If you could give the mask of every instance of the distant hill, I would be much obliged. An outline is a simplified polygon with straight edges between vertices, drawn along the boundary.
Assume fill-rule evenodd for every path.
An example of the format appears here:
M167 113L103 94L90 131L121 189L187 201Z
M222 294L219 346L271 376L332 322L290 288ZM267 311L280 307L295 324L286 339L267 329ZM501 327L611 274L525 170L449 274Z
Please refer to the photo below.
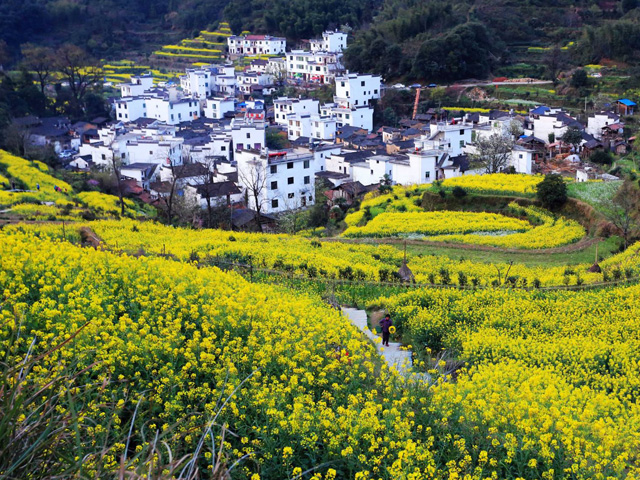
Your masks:
M426 79L445 82L470 77L484 77L504 67L521 62L536 65L543 65L547 51L555 46L564 50L566 58L578 63L595 62L607 58L634 64L640 62L640 0L303 0L4 0L0 5L0 39L4 39L18 56L18 46L29 41L51 44L70 42L84 46L97 57L111 59L149 53L162 44L182 38L196 36L201 29L215 28L221 20L228 21L234 34L246 31L286 36L291 42L318 35L325 29L347 27L354 34L345 59L348 69L380 73L387 78Z

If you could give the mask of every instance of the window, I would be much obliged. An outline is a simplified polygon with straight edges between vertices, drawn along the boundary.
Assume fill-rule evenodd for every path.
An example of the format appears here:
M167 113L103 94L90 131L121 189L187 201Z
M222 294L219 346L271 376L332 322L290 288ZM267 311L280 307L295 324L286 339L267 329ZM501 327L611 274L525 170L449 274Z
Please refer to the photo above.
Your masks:
M313 201L313 197L311 195L308 197L310 202Z
M308 169L310 166L310 161L308 160L304 160L303 164L303 168Z
M278 199L272 199L271 203L271 207L275 209L276 208L278 208Z
M153 151L149 151L149 155L153 155Z
M102 159L102 160L106 160L106 155L104 154L101 155Z
M460 147L464 147L465 143L465 141L464 140L460 140L459 145Z
M378 90L376 88L374 91L374 94L378 94Z
M174 120L174 114L171 114L171 120Z
M361 86L365 86L365 81L361 81Z
M425 178L428 179L430 178L430 173L428 170L425 174Z
M277 172L277 165L271 165L270 168L270 173L272 174L276 174Z
M304 179L304 184L310 184L310 176L305 176Z
M293 162L288 162L287 165L287 169L293 169L294 165Z
M272 181L271 184L271 190L277 190L278 186L277 185L277 181Z
M121 155L121 159L125 159L125 155L126 157L125 153L122 153Z
M181 113L179 113L178 116L179 119L181 119Z
M221 151L226 151L226 146L221 146Z
M288 180L287 181L289 185L293 184L294 182L294 177L288 177Z
M519 154L519 158L522 159L523 158L523 154Z
M289 193L288 196L289 199L293 199L294 197L294 193Z
M373 175L373 171L371 168L370 173L372 175Z
M465 130L463 129L460 130L460 135L464 135Z

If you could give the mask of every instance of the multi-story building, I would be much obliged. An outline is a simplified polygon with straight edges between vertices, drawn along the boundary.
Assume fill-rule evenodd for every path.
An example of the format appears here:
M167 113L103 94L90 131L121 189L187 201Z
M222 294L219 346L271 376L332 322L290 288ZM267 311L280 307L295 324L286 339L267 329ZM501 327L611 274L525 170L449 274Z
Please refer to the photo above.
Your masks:
M244 72L237 74L236 79L237 88L239 92L248 95L252 94L256 86L271 86L273 83L273 78L270 74L254 72Z
M365 74L349 73L335 78L336 86L336 94L333 99L335 103L349 107L357 107L365 105L370 105L371 101L380 98L381 86L381 77L377 75Z
M266 149L261 151L255 150L247 150L236 153L239 186L246 192L250 209L260 209L262 213L277 213L288 210L310 206L315 202L315 183L314 156L311 152L302 150L286 150L274 152Z
M252 121L248 119L243 120L233 119L231 126L231 132L233 144L233 148L235 152L252 149L255 150L259 150L265 147L266 137L265 123L260 121Z
M337 31L325 31L320 38L310 40L310 50L313 52L321 51L335 53L340 53L347 47L347 33Z
M286 126L288 126L287 116L294 114L298 115L309 114L317 114L319 107L319 101L308 98L296 98L280 97L274 100L274 115L275 123Z
M180 97L175 89L171 89L167 91L160 90L147 92L140 96L122 98L116 101L116 119L125 122L131 122L141 118L152 118L170 125L175 125L179 123L196 119L200 116L200 106L198 101L191 97Z
M277 55L286 52L286 39L281 37L274 37L267 35L245 35L243 36L231 36L227 38L229 54L236 55Z
M120 85L121 95L123 97L128 97L139 96L153 88L153 78L151 74L135 76L131 76L131 81L128 83L124 83Z
M231 97L214 97L205 99L205 104L203 110L203 114L205 118L218 119L224 118L225 114L231 112L235 112L235 100Z
M336 124L338 129L345 125L362 128L370 132L373 130L373 108L366 105L355 107L349 107L335 103L329 103L321 106L320 110L323 117L332 117L336 119Z
M300 50L294 50L287 53L287 60L286 64L287 72L287 76L290 81L300 81L308 83L329 84L344 70L341 61L341 54L325 52L311 52Z
M287 116L288 126L288 136L289 140L295 140L301 137L305 137L318 140L331 141L335 140L337 121L331 117L322 117L318 115L306 114L293 114Z

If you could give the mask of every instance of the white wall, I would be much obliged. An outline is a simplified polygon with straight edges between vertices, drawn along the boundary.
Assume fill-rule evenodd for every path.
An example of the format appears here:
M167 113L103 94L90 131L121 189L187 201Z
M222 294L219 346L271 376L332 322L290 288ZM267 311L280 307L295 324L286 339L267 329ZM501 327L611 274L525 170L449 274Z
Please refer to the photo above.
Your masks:
M289 127L288 125L287 115L294 114L294 115L307 114L317 114L319 110L319 102L320 101L308 98L302 98L298 99L285 97L281 97L274 100L274 115L275 123Z
M235 103L233 98L224 98L216 97L206 99L205 104L203 111L205 118L218 119L224 118L224 114L230 112L235 112Z
M365 74L350 74L342 77L337 77L335 81L336 83L336 95L335 99L337 103L343 103L347 106L351 107L356 106L368 105L370 100L379 99L381 90L381 76Z

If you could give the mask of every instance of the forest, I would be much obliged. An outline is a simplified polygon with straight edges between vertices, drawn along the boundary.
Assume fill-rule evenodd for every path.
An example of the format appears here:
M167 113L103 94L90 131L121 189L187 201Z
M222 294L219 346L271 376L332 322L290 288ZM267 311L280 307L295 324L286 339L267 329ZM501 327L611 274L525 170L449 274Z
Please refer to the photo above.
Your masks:
M11 66L20 60L20 46L26 42L56 47L66 43L81 45L94 57L104 59L122 59L150 53L158 45L174 38L193 37L201 29L214 29L221 20L229 22L234 33L245 31L285 36L293 47L300 40L319 35L324 29L343 28L350 32L352 38L344 59L348 69L378 73L389 79L421 80L427 77L433 81L446 82L467 78L485 78L501 67L515 64L532 51L542 54L554 48L562 49L570 62L579 65L608 59L633 65L640 60L640 11L638 0L522 0L316 0L102 0L91 2L87 0L4 0L0 5L0 46L5 45L6 58L0 62Z

